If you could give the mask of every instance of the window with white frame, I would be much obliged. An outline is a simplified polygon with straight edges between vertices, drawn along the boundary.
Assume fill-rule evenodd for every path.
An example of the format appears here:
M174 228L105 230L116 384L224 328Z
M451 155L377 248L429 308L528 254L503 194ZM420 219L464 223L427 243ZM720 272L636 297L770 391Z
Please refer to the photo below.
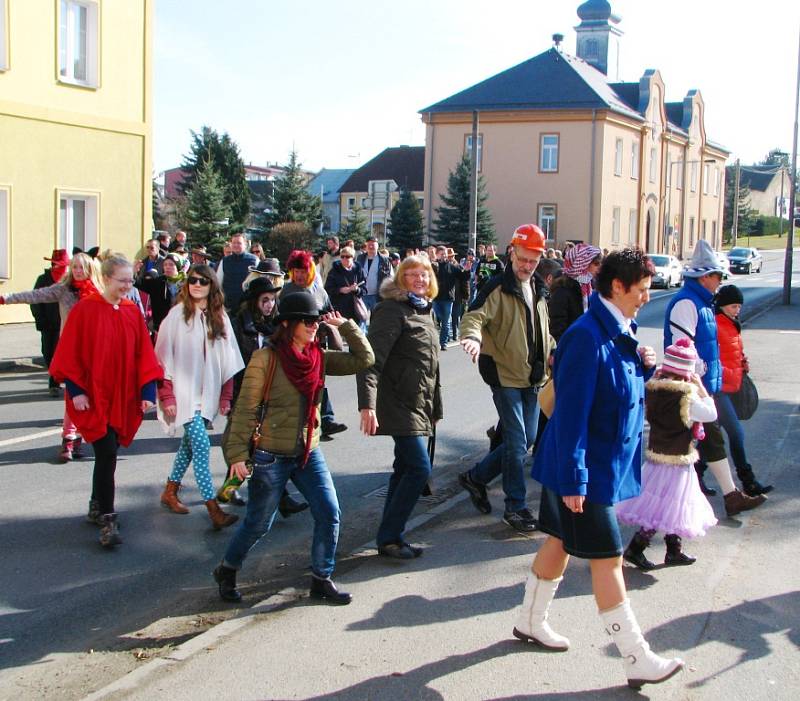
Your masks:
M360 200L360 206L363 210L363 208L367 208L367 202L368 198L366 197L361 197Z
M689 221L689 248L693 248L695 241L695 218L690 216Z
M59 222L58 237L59 247L71 251L75 246L85 250L99 245L98 233L99 229L99 196L95 194L59 192Z
M721 176L719 168L715 168L714 173L714 197L718 197L720 193L720 186Z
M9 66L8 47L9 43L7 33L8 33L7 8L7 0L0 0L0 72L7 70Z
M99 9L97 0L59 0L59 44L58 48L59 64L59 81L96 88L99 84Z
M672 177L671 173L672 159L671 155L668 150L666 154L666 164L665 162L666 170L666 185L671 188L672 182Z
M479 133L477 140L477 168L478 172L482 172L482 157L483 135ZM472 151L472 134L467 134L464 138L464 153L471 161Z
M637 242L638 214L638 209L631 209L629 213L629 220L628 243L631 247L635 246Z
M676 184L676 189L680 190L683 188L684 180L684 170L685 164L679 161L679 165L677 169Z
M557 207L555 204L538 204L538 225L544 233L546 238L555 241L556 237Z
M347 208L352 210L355 206L356 198L354 197L348 197L347 200Z
M696 162L691 163L690 180L690 186L691 192L697 192L698 163Z
M612 211L612 243L618 244L620 235L620 220L621 212L620 207L614 207Z
M10 278L11 272L10 220L10 187L0 186L0 279L6 279Z
M703 240L707 240L707 220L703 219L701 223L701 236L700 236Z
M617 138L615 142L615 149L614 172L614 176L622 176L623 160L623 147L624 149L623 139Z
M417 198L418 203L420 210L424 210L424 198Z
M650 151L649 174L649 180L652 184L656 182L657 168L657 151L655 147L651 147Z
M703 176L704 180L703 185L703 194L706 195L709 193L710 169L710 164L704 164L704 172Z
M635 179L639 178L639 140L633 140L631 148L631 178Z
M717 221L713 219L712 224L712 239L711 243L713 248L719 248L719 243L717 240Z
M540 157L539 168L540 172L558 172L559 164L559 134L542 134L540 138Z

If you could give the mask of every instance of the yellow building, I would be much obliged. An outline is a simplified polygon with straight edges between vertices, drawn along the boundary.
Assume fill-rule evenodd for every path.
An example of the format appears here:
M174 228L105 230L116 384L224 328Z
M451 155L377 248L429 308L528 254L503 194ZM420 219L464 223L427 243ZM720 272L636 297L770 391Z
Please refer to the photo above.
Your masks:
M0 295L30 289L46 264L42 259L56 248L114 248L132 256L152 230L151 160L152 54L153 0L0 0ZM28 308L22 305L0 306L0 323L32 320Z
M615 82L607 76L621 32L607 0L589 0L578 7L577 57L560 50L561 35L554 35L556 47L420 111L426 127L425 190L428 228L450 174L465 153L471 153L473 114L478 114L477 164L489 195L487 206L492 214L500 243L505 246L515 228L525 222L539 223L553 245L561 246L568 240L589 242L609 250L636 245L650 252L668 252L686 258L701 237L719 250L722 240L725 164L729 152L706 136L704 102L698 90L689 90L679 102L666 102L664 82L658 70L646 70L638 82Z

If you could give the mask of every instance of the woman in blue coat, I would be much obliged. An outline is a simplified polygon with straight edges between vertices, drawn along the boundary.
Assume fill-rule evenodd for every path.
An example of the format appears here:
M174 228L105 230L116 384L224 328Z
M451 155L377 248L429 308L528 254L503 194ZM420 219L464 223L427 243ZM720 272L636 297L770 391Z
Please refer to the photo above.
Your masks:
M536 455L532 476L543 484L538 528L549 536L534 558L514 636L552 650L567 650L570 641L552 630L547 622L548 610L571 555L590 560L594 596L606 628L623 657L629 687L665 681L683 667L683 661L655 656L643 637L628 600L622 573L623 544L612 504L639 494L645 381L652 375L656 362L654 349L637 344L635 316L648 299L653 267L642 251L628 249L611 253L602 264L587 312L570 326L559 342L554 368L556 404Z

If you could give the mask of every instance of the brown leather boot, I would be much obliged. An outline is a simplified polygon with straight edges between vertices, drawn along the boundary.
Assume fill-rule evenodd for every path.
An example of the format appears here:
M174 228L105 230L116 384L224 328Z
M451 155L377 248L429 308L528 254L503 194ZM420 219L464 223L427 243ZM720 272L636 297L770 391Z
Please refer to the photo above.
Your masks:
M216 499L211 499L205 502L207 508L211 519L214 530L221 530L221 529L229 526L238 521L238 515L228 514L221 509Z
M174 513L181 514L188 514L189 510L179 499L178 494L181 484L178 482L167 480L165 489L160 498L160 503Z
M762 504L766 501L767 497L763 495L751 496L744 494L738 489L724 495L724 504L727 516L733 516L738 514L743 511L754 509Z

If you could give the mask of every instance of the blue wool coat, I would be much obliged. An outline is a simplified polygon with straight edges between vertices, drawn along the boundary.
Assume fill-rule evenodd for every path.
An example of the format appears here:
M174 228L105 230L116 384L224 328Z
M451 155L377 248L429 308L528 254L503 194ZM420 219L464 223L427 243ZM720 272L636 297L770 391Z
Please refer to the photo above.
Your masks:
M590 298L588 311L572 324L562 337L556 352L554 375L556 399L554 411L537 449L532 477L561 496L582 495L594 503L609 505L639 495L641 480L641 453L644 412L644 383L653 373L653 369L645 370L637 351L638 342L626 333L595 292Z
M673 344L673 329L670 324L670 317L672 310L676 303L684 299L689 299L696 307L698 314L697 328L693 331L695 347L699 358L705 362L706 370L702 378L703 383L707 391L711 394L720 393L722 386L722 367L720 361L715 312L713 306L713 294L707 290L694 278L685 278L682 289L674 296L668 305L666 312L664 328L664 349ZM686 331L693 332L692 328Z

